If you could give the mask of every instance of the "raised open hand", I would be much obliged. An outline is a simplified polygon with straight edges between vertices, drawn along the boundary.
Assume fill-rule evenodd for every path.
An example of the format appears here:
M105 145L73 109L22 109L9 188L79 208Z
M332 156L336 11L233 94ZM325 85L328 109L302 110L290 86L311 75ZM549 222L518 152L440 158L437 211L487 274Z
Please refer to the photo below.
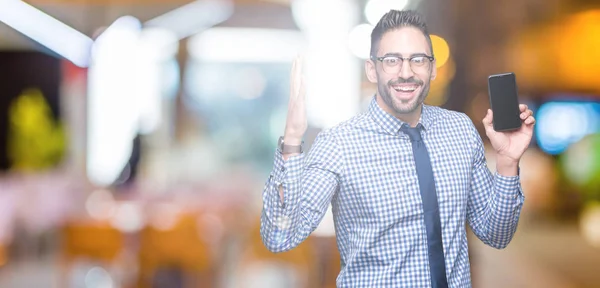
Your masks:
M302 141L302 138L306 131L308 126L307 121L305 102L305 83L302 71L303 60L298 56L293 62L290 79L290 95L284 135L284 142L288 145L300 145Z

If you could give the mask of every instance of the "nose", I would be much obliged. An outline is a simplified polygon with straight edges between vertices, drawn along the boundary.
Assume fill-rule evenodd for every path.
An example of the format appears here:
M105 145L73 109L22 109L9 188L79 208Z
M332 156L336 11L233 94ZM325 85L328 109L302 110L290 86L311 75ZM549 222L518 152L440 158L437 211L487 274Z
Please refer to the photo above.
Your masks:
M399 72L399 76L404 79L408 79L412 77L414 74L410 66L410 60L406 59L403 59L401 64L401 68Z

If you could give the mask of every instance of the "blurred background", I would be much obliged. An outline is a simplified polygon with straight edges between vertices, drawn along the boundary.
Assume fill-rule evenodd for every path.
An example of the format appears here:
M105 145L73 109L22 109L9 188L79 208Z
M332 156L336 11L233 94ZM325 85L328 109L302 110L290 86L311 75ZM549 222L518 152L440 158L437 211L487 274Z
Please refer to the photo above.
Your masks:
M306 56L308 131L306 138L307 149L318 132L363 111L376 90L365 78L363 64L369 52L371 28L388 9L417 9L427 17L439 70L426 103L468 113L486 141L481 121L488 107L487 78L490 74L516 72L521 102L530 105L537 119L534 138L520 165L526 200L519 228L510 246L500 251L487 247L469 233L473 287L600 287L600 79L600 3L596 0L296 0L0 0L0 287L334 287L340 264L330 212L316 231L294 251L275 255L263 248L258 231L263 186L271 170L278 137L283 133L289 92L289 73L293 58L300 53ZM495 170L493 151L486 142L489 168Z

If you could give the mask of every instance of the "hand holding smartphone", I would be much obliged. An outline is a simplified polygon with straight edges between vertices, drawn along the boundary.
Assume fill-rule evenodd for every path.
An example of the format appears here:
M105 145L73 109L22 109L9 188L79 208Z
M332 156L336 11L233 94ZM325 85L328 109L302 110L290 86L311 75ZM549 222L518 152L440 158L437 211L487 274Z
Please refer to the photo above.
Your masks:
M509 73L497 74L489 76L488 81L488 87L490 106L493 113L493 124L494 130L500 132L518 130L522 124L520 117L520 112L518 98L518 91L516 83L516 78L515 73Z

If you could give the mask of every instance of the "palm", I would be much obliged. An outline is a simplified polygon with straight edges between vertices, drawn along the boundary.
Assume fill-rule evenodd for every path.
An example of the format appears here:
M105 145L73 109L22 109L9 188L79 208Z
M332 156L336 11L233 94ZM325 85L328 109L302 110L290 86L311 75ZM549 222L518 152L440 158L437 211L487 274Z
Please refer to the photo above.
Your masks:
M285 129L285 137L289 139L287 140L294 139L297 143L307 129L307 119L305 105L305 87L302 72L302 59L297 57L294 61L290 77L290 97L288 107L288 111Z
M504 156L513 160L518 161L528 147L532 137L535 120L532 115L532 111L528 109L526 105L520 105L521 119L523 122L521 126L518 130L507 132L498 132L493 129L493 114L491 110L488 110L488 113L483 120L487 136L490 140L491 145L499 156Z
M532 129L523 124L519 130L508 132L497 132L492 130L490 133L487 133L490 140L491 144L495 151L500 155L502 155L514 160L518 160L527 148L529 144L532 137Z

